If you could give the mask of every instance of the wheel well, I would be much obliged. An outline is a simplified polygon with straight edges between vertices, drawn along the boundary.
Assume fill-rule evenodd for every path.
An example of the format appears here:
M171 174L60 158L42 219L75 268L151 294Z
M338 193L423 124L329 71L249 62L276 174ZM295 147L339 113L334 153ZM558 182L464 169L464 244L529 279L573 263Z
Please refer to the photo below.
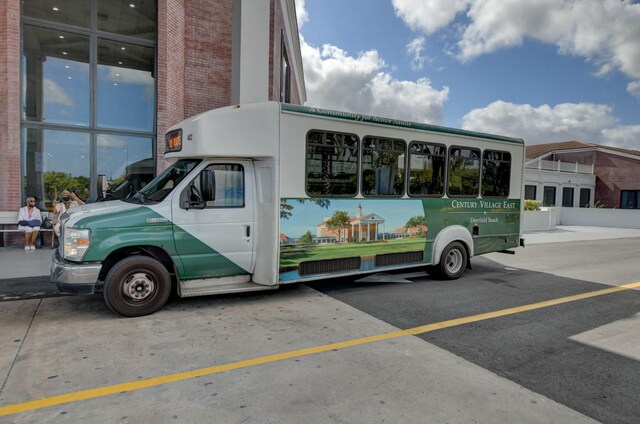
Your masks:
M165 250L155 246L133 246L122 248L111 253L102 263L102 268L99 276L99 280L104 281L109 270L118 262L127 257L138 255L150 257L155 259L162 263L172 277L173 282L175 279L175 267L171 258Z
M441 231L437 236L433 246L431 263L435 264L439 263L441 255L446 246L455 241L460 242L465 248L467 255L467 268L470 268L470 258L474 255L473 246L473 238L470 232L465 228L457 225L448 227Z

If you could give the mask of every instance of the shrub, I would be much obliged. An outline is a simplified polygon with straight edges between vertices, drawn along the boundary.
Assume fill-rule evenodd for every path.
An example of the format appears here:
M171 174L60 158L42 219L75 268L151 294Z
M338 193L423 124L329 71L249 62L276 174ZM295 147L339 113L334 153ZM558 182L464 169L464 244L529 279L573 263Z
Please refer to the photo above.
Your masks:
M529 211L535 211L540 210L540 207L542 202L538 200L525 200L524 206L524 210Z

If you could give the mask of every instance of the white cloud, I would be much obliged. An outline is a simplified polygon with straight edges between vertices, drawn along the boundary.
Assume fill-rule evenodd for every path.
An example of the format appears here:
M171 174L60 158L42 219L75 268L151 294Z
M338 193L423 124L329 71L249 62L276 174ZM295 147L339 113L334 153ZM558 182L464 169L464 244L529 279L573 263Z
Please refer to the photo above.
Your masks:
M408 43L406 48L408 54L412 57L411 68L416 71L423 69L425 64L426 59L423 53L425 42L426 41L425 37L418 37Z
M457 57L464 61L501 49L520 45L526 37L554 45L560 53L584 57L598 66L598 74L602 75L617 70L634 79L640 79L640 4L624 0L412 0L392 0L397 14L412 29L431 34L454 22L462 13L466 19L455 21L462 26L457 43Z
M325 45L320 49L307 44L301 36L301 45L308 99L307 105L407 120L432 123L441 123L443 119L443 105L448 96L448 87L444 87L440 90L433 88L428 78L422 78L416 81L403 81L395 79L386 69L386 65L375 49L359 53L357 57L351 56L345 51L336 46Z
M455 18L457 14L467 9L471 0L392 0L396 14L414 30L420 30L428 34L432 33L446 26Z
M70 107L75 106L73 101L62 88L53 81L45 78L44 81L44 96L46 103L52 103Z
M602 131L603 139L603 144L624 148L640 150L640 125L631 125L627 126L621 126L609 129L605 129Z
M627 85L627 90L631 95L640 99L640 79L639 81L635 81L631 82Z
M305 4L305 0L295 0L296 15L297 19L298 28L302 27L304 23L308 21L308 13L306 10Z
M527 144L536 144L561 141L576 140L640 150L640 126L620 126L610 106L590 103L565 103L554 106L544 105L536 107L526 104L515 104L502 101L496 101L484 108L471 110L463 119L462 125L464 129L523 138Z

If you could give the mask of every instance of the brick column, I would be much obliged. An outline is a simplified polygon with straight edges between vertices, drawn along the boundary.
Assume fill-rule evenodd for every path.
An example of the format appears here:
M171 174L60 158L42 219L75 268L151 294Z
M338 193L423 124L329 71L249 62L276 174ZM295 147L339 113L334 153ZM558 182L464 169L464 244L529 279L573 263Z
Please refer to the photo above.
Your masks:
M167 129L184 118L185 108L184 102L185 96L184 72L185 52L185 0L159 0L158 5L158 39L157 62L157 146L156 150L157 160L157 169L158 173L165 169L169 164L163 158L165 145L164 136Z
M21 169L20 140L20 1L2 1L0 5L0 37L3 41L0 45L0 133L2 137L0 143L0 211L16 211L22 206L20 181Z

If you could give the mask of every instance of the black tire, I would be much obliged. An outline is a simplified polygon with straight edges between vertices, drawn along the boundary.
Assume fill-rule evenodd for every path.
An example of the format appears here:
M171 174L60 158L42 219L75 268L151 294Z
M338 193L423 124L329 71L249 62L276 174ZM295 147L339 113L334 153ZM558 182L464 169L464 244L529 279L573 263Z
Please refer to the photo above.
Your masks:
M456 241L451 243L446 246L441 255L439 264L434 266L433 266L431 274L441 279L450 280L456 279L463 275L467 266L468 256L466 249L462 243Z
M109 271L105 280L103 290L103 297L108 307L115 313L128 317L148 315L162 308L166 303L171 291L171 278L165 266L155 259L144 256L133 256L124 259L114 265Z
M438 279L441 278L440 273L440 269L439 264L435 264L437 265L430 265L425 267L425 272L426 270L427 274L433 277Z

